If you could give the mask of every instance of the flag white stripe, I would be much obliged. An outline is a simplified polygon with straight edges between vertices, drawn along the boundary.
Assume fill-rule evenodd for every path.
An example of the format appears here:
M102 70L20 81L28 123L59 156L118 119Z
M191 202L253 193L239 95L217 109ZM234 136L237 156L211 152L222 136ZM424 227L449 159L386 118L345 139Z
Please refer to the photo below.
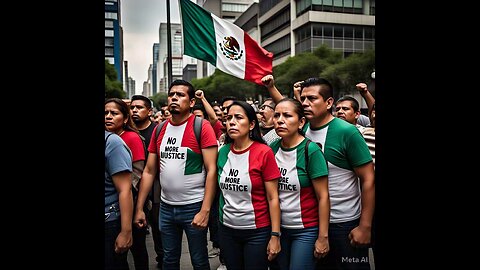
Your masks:
M225 72L239 78L245 78L245 65L246 53L244 39L244 32L241 28L234 24L220 18L213 14L211 14L213 22L215 28L216 44L216 50L217 56L216 67ZM226 49L223 45L226 41L226 37L231 37L235 38L239 46L239 50L233 50L233 54L230 56L234 58L233 60L225 55L227 53Z

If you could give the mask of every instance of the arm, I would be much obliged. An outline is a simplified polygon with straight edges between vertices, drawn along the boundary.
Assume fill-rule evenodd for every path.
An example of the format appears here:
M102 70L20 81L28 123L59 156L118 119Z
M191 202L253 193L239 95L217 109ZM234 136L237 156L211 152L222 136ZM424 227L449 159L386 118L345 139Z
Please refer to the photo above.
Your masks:
M117 189L119 196L119 201L121 224L121 230L115 241L115 253L122 253L126 251L131 247L133 243L132 236L132 228L133 206L133 198L131 188L131 172L127 171L123 171L112 175L112 179L116 189Z
M215 146L202 149L202 153L206 172L205 193L202 205L200 212L196 214L192 222L192 226L201 229L205 229L208 224L210 209L215 196L217 181L217 166L216 162L217 160L218 150L216 146Z
M262 82L266 87L270 95L275 103L278 103L283 97L279 91L274 84L274 79L273 75L265 75L261 80Z
M354 169L356 173L360 180L361 186L361 213L359 226L355 228L350 232L349 236L352 245L362 245L369 244L371 239L371 231L373 215L374 211L375 199L375 188L374 171L373 162L369 162L365 164L355 168Z
M268 204L269 204L269 210L271 222L272 232L280 232L280 211L278 189L278 177L277 179L265 182L265 186ZM271 261L276 257L281 250L280 238L276 236L271 236L270 240L267 247L268 260Z
M200 90L200 89L195 92L195 97L196 97L201 100L202 103L208 116L209 122L210 122L212 126L216 123L218 119L213 108L205 98L203 90Z
M368 115L370 115L374 102L375 104L375 99L368 90L367 85L368 84L362 83L358 83L356 86L357 89L364 99L366 101L368 110Z
M304 81L297 81L299 82L295 82L293 86L294 94L294 98L300 102L301 102L300 96L302 88L302 84L300 84Z
M157 172L158 155L155 153L149 153L146 166L145 167L142 174L142 181L140 181L140 184L134 220L134 222L138 228L140 228L147 225L145 214L143 210L145 201L153 185L154 179Z
M330 211L330 204L328 188L328 176L318 177L319 178L312 179L312 182L316 197L318 201L319 229L318 237L315 243L314 254L315 258L321 258L326 256L329 251L329 245L328 234Z

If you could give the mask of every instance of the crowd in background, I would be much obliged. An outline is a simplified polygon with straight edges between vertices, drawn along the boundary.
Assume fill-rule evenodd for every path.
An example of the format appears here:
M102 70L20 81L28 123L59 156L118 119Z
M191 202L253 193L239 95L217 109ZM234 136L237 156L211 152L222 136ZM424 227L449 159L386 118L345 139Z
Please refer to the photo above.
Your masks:
M158 269L179 269L182 234L186 233L193 269L210 269L208 258L219 256L221 264L218 269L370 269L373 264L370 252L374 254L375 156L375 99L364 82L358 83L355 87L367 104L368 114L362 115L358 100L350 96L342 96L335 102L331 83L322 78L310 78L293 83L293 98L284 97L276 87L274 77L268 74L262 80L270 96L261 103L239 100L233 96L226 96L219 102L209 102L201 89L195 90L189 82L182 80L173 81L168 90L168 103L157 111L150 99L141 95L135 95L129 100L113 98L105 100L105 163L105 269L128 269L127 251L132 252L135 269L149 269L145 236L151 228ZM208 251L207 230L209 231L212 249Z

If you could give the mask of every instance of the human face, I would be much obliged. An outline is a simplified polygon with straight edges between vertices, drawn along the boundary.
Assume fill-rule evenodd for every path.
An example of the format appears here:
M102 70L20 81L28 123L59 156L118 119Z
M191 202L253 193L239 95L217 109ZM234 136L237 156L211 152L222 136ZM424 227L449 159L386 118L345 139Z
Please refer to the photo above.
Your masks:
M193 111L194 116L195 115L202 118L203 119L205 118L203 113L202 110L197 110L199 109Z
M264 127L271 127L273 124L274 107L272 106L270 101L266 101L259 107L259 111L262 116L260 125Z
M119 109L117 104L114 102L110 102L106 104L105 105L105 129L112 132L117 133L117 134L123 130L123 125L127 123L128 120L122 113Z
M174 85L170 90L168 94L168 109L171 114L187 114L190 112L190 108L193 107L195 100L194 98L190 98L188 94L188 87L184 85Z
M222 105L223 115L226 116L227 114L227 110L228 106L232 104L233 102L233 100L229 100L225 101Z
M157 124L162 121L162 113L163 112L159 111L156 113L155 114L153 118L153 121Z
M223 114L224 116L223 112L219 106L213 106L213 108L218 119L219 120L221 121L223 118Z
M355 125L360 112L355 112L350 101L346 100L337 103L335 109L336 113L336 117L337 117Z
M302 128L305 123L305 118L299 119L299 116L295 110L295 107L293 103L289 101L285 101L278 104L275 108L273 119L275 130L278 135L283 138L291 137L298 134L298 130Z
M249 132L253 129L255 124L254 122L250 123L245 111L242 107L237 105L233 105L229 110L226 117L226 124L227 132L231 139L235 140L247 137L249 137Z
M133 122L145 122L150 116L152 112L152 110L147 108L144 101L142 100L133 100L130 105L130 109L132 117Z
M324 118L329 114L328 110L332 107L333 101L331 97L326 100L320 95L321 88L325 86L322 85L314 85L303 88L300 99L305 113L306 118L310 121L320 118Z

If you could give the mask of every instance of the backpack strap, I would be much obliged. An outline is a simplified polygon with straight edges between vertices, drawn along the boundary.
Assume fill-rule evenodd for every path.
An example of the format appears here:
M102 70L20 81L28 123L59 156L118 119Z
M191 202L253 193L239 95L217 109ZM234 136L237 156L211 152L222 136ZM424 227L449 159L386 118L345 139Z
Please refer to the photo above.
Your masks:
M197 116L195 116L194 123L193 122L193 127L195 135L200 151L201 151L201 139L202 123L203 119Z
M308 176L308 160L309 162L308 149L309 145L311 142L311 140L307 139L305 146L305 161L307 174Z
M197 116L195 116L193 126L195 136L200 149L201 151L201 139L202 123L203 119ZM157 141L159 134L164 125L168 120L165 120L160 123L157 126L154 139Z

